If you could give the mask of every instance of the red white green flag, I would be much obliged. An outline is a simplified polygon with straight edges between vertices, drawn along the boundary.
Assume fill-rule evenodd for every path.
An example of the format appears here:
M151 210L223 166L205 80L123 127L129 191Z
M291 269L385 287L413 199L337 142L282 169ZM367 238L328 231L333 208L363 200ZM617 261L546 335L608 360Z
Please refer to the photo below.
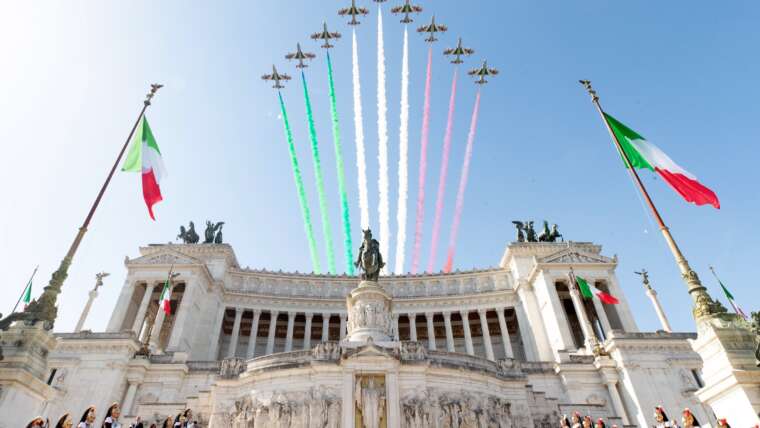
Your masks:
M164 285L160 299L159 303L161 307L164 311L166 315L171 315L171 306L170 302L171 292L169 279L167 279Z
M606 304L618 304L619 300L611 294L604 292L589 284L583 277L575 276L577 283L583 297L588 299L595 297L601 301Z
M132 141L130 150L121 170L129 172L141 172L142 176L142 186L144 199L147 206L151 219L155 220L153 209L153 205L158 202L162 201L162 196L159 183L166 173L161 154L146 117L143 115L139 123Z
M679 194L688 202L698 205L710 204L719 210L720 203L716 194L710 189L698 181L696 177L681 167L659 148L631 129L608 114L604 113L605 118L610 126L634 168L647 169L656 172Z
M25 291L22 300L24 304L24 310L26 310L31 301L32 285L32 280L30 279L25 289Z
M742 309L736 303L734 297L719 279L718 281L726 297L733 308L735 313L740 316L747 321L748 318Z

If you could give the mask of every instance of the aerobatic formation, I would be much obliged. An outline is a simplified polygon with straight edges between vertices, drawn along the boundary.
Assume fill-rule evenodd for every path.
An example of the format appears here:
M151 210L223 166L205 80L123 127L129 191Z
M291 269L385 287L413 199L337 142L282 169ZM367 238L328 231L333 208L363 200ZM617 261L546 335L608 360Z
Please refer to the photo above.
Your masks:
M416 29L428 45L421 115L417 188L411 258L407 267L407 224L409 189L409 87L414 81L414 72L410 78L409 61L410 49L408 27L424 8L407 0L403 4L391 6L390 12L399 17L403 28L398 143L396 225L395 243L392 238L390 215L390 173L386 61L382 8L386 0L373 0L377 5L377 42L376 69L378 181L377 222L382 253L395 262L382 270L400 275L408 271L414 274L421 270L430 273L436 270L437 253L443 222L450 154L454 143L455 114L458 89L459 67L475 50L464 45L460 36L455 46L441 50L454 67L446 118L434 209L434 215L427 264L422 266L422 251L425 235L426 185L433 99L432 82L434 43L448 32L448 27L432 15L429 22ZM338 15L349 20L345 23L352 28L351 69L353 92L354 145L356 152L356 166L357 198L361 229L368 229L371 225L367 154L368 143L365 138L357 30L371 10L352 0L350 5L338 11ZM350 275L354 274L349 194L346 187L346 174L339 122L337 95L335 91L335 71L330 50L337 56L336 45L342 34L328 29L327 23L323 22L321 30L309 36L324 49L328 72L329 106L332 128L343 251L343 270ZM325 186L315 120L314 109L324 105L318 100L312 100L307 84L306 67L318 56L307 51L297 42L295 51L284 57L294 62L301 75L317 197L328 274L336 274L339 270L333 247L328 190ZM277 90L305 231L314 272L322 272L306 191L295 150L295 138L289 125L282 93L290 76L281 72L273 64L272 73L263 76ZM452 269L458 229L461 219L480 106L481 91L477 89L464 153L445 263L438 269L448 273ZM483 59L482 65L467 72L476 84L482 85L499 72ZM395 246L395 255L389 250Z

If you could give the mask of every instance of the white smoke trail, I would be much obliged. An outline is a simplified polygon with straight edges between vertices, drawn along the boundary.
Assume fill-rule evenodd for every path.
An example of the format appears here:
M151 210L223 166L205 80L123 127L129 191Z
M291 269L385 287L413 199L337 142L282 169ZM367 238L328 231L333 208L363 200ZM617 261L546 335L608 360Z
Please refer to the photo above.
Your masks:
M353 30L352 47L352 64L353 86L354 119L355 131L355 139L357 155L358 184L360 215L362 229L369 229L369 210L367 190L367 180L364 139L360 79L359 70L358 47L357 39L355 30Z
M398 196L397 221L398 227L396 247L395 274L400 275L404 273L406 238L407 208L408 190L408 139L409 117L409 82L408 31L405 25L404 33L402 57L401 90L400 113L399 144L398 185Z
M378 155L379 169L378 178L379 200L378 212L379 220L380 252L389 258L388 253L390 237L389 214L389 191L388 168L388 143L387 120L386 79L385 56L383 34L383 24L380 6L378 6L377 37L377 98L378 118L377 122L378 132Z

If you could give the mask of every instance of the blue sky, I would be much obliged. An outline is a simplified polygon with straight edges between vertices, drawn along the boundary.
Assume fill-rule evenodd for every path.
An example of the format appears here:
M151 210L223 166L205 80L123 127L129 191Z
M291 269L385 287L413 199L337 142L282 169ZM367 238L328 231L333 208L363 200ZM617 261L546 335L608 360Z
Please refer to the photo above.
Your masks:
M275 63L293 76L297 70L282 57L299 42L319 55L308 70L339 266L343 260L323 52L306 37L325 21L345 36L333 53L354 239L360 237L351 95L350 28L334 13L347 0L243 2L49 2L4 2L0 7L0 133L5 161L0 173L4 196L0 219L3 314L9 311L36 263L40 265L34 292L39 293L66 251L130 127L150 82L165 83L148 114L169 171L155 223L148 219L137 176L117 173L78 253L59 299L58 330L72 330L98 270L111 271L86 327L103 330L125 278L124 256L136 257L139 245L173 241L180 223L225 220L225 239L234 246L241 264L259 268L311 271L310 263L274 91L258 78ZM502 72L484 91L455 265L459 269L494 266L513 235L512 219L556 222L567 239L602 244L606 255L619 257L618 276L643 331L659 327L634 270L646 267L676 330L691 331L690 302L668 249L643 207L578 79L591 79L608 111L655 143L719 194L723 209L689 206L656 177L644 172L644 180L683 251L715 297L720 293L707 267L713 264L746 311L753 308L757 229L753 222L759 209L757 157L760 64L754 53L760 41L756 25L760 15L758 2L738 1L719 6L709 2L597 1L493 2L420 1L425 10L416 25L434 13L450 30L435 47L424 256L426 263L452 67L439 53L459 36L478 52L465 66L485 58ZM377 230L377 170L375 5L362 1L373 12L358 29L372 227ZM388 78L391 219L395 219L398 151L398 113L402 25L384 14ZM407 252L411 251L426 47L417 33L411 35L410 211ZM463 78L460 83L442 237L446 244L475 87ZM324 256L303 103L297 82L283 91L293 126L323 263ZM436 266L443 266L443 245Z

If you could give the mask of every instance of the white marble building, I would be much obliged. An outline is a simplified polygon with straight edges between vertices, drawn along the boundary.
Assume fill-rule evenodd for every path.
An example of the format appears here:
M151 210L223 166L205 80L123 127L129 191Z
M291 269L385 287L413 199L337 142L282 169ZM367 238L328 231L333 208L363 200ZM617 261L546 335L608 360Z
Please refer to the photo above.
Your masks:
M598 244L572 243L513 243L506 248L498 268L446 274L381 277L379 284L390 297L386 341L355 342L346 337L359 321L350 320L346 297L360 282L354 277L259 271L241 267L230 245L152 245L140 249L140 257L126 260L126 279L106 332L59 333L47 359L48 385L40 385L41 406L25 414L41 413L54 419L68 409L76 413L93 403L101 410L114 401L121 402L126 422L139 415L145 420L156 420L189 407L206 424L213 427L358 427L367 424L363 418L378 414L377 427L555 427L560 414L577 410L622 426L651 426L653 406L661 404L675 417L688 406L701 421L715 422L711 411L697 399L703 362L690 343L696 333L640 332L615 274L617 259L606 257ZM621 299L620 305L603 305L595 300L584 301L568 288L570 270ZM159 296L170 266L180 274L173 283L170 316L157 309ZM143 342L153 351L149 357L138 354ZM5 406L14 399L0 394ZM24 397L16 397L23 409Z

